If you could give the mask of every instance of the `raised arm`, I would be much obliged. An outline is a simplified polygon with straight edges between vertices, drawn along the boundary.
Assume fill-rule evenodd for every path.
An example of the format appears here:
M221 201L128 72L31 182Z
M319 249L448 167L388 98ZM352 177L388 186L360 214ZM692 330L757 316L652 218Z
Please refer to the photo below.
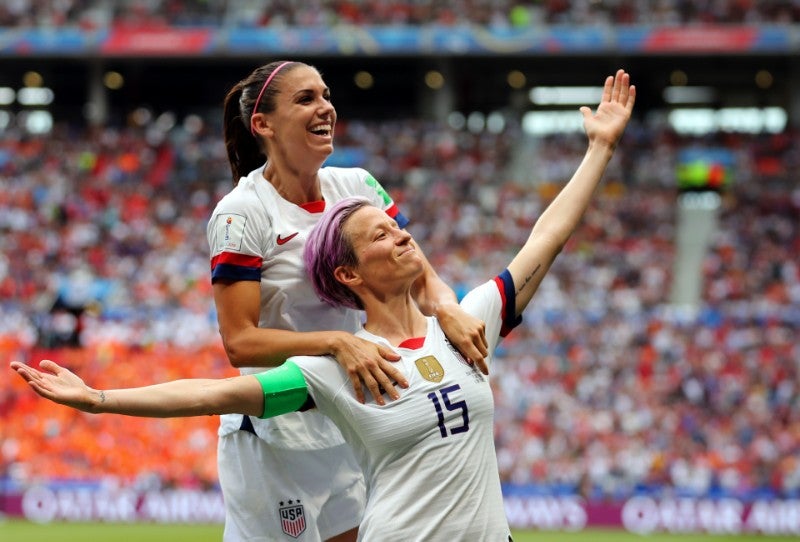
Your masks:
M537 220L527 241L508 267L513 278L516 291L516 315L522 314L556 257L578 225L583 216L631 116L635 100L635 87L631 85L629 75L623 70L618 70L616 74L606 78L601 102L594 113L586 106L580 108L584 121L584 127L588 140L588 147L583 160L570 180Z

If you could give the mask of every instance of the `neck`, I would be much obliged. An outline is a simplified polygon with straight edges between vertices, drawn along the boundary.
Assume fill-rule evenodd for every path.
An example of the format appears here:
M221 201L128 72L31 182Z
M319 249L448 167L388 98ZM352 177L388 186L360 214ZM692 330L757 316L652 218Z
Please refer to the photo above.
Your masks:
M361 299L365 306L366 320L364 327L369 332L384 338L391 344L395 346L410 338L425 336L427 329L427 320L409 293L380 299L371 298L367 300Z
M275 166L274 161L270 160L264 170L263 176L285 200L298 205L323 200L317 169L306 171L293 168Z

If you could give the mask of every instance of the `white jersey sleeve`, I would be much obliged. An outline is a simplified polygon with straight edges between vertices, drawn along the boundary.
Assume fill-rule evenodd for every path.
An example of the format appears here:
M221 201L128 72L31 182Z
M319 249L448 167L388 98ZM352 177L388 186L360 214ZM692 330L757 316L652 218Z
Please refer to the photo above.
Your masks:
M269 213L265 212L254 183L242 179L237 187L219 202L207 225L207 235L211 256L212 282L220 279L257 281L261 280L263 259L271 244L272 232L272 223Z
M486 326L485 334L488 342L490 355L487 357L487 361L493 360L493 353L501 338L507 336L513 328L521 323L522 317L515 314L516 299L513 278L507 269L491 280L470 291L459 303L466 312L484 321Z

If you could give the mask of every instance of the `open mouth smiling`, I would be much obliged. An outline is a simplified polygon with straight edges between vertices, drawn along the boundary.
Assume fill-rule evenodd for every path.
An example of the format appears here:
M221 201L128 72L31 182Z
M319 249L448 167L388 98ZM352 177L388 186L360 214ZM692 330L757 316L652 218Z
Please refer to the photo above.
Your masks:
M312 134L319 136L328 137L332 134L332 125L328 123L329 124L322 124L311 127L309 130Z

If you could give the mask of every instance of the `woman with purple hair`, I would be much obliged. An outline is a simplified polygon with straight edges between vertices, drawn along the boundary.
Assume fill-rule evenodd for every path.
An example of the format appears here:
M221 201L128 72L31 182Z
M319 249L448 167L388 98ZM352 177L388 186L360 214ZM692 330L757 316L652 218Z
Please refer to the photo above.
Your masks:
M326 356L295 356L271 371L224 380L182 380L140 388L102 391L89 388L76 375L50 361L42 361L42 372L16 362L11 365L37 393L51 400L89 412L107 412L150 417L187 416L236 412L264 418L314 408L332 419L354 450L368 483L367 507L358 532L361 540L491 541L510 540L510 530L505 516L493 440L493 399L488 377L469 363L449 344L436 318L422 314L410 293L415 279L424 271L425 261L409 234L386 213L363 198L348 198L327 210L308 238L303 256L315 292L327 304L365 310L366 319L357 336L394 350L401 358L397 365L408 384L395 401L357 401L348 373ZM627 74L621 70L606 79L602 101L594 114L588 107L581 107L589 143L584 159L571 179L536 222L527 241L502 273L469 292L460 303L465 312L484 321L491 354L501 338L514 328L548 270L581 219L631 115L636 94Z

